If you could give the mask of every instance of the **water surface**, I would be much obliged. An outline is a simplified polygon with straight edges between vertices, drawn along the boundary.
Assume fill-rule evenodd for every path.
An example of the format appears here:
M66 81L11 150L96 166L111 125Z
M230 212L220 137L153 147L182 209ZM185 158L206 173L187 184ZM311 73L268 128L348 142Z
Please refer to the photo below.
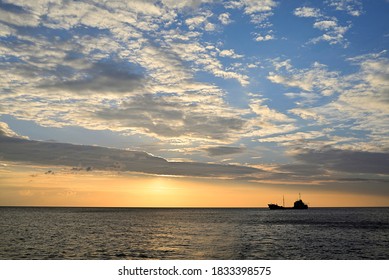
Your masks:
M389 259L389 208L313 208L306 210L274 211L266 209L201 209L115 208L56 208L34 207L0 207L0 259Z

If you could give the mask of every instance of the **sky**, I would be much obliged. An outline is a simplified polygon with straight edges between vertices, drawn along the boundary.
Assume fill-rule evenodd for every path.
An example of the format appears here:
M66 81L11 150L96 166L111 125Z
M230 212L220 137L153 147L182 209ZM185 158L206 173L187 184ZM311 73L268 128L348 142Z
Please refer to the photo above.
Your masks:
M281 203L284 195L286 203L292 205L300 192L311 207L340 206L389 206L389 24L387 20L389 1L336 0L314 1L239 0L223 1L201 0L168 0L118 1L0 0L0 205L168 207L266 207L268 203Z

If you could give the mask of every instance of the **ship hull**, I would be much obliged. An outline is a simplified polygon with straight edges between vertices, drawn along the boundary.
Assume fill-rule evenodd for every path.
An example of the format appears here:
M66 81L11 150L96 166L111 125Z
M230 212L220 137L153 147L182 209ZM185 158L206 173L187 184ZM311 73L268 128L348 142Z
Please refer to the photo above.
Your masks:
M308 206L307 205L303 205L298 207L286 207L280 206L276 204L268 204L269 209L272 210L301 210L308 209Z

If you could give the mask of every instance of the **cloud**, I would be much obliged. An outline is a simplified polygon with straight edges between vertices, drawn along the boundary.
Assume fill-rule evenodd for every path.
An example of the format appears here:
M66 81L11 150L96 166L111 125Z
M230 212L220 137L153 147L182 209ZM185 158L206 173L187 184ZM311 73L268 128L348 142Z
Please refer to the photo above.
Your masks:
M200 163L178 162L169 162L162 158L156 157L144 152L132 151L106 148L94 146L87 146L57 143L33 141L2 136L0 136L0 157L3 161L20 162L33 165L66 166L70 168L77 167L87 169L121 172L137 172L149 174L182 176L197 177L209 177L236 178L240 176L263 172L259 169L243 166Z
M0 5L0 15L1 21L8 23L12 23L12 25L17 26L28 26L35 27L39 25L39 20L40 22L39 16L35 14L30 14L29 11L22 7L17 5L15 5L12 3L5 3L1 2Z
M249 105L252 111L257 115L260 120L266 122L266 121L279 122L291 122L295 121L286 115L268 107L267 105L263 105L262 102L264 101L260 100L255 100L257 101L252 101L250 105Z
M266 41L273 40L274 38L274 36L270 34L266 34L268 35L258 35L255 39L255 41Z
M213 1L214 0L184 0L180 1L172 0L162 0L161 2L165 5L170 8L176 9L195 8L199 7L201 4L205 3L209 3Z
M328 67L315 61L311 68L299 70L288 67L286 69L285 74L279 74L272 72L270 72L267 78L272 82L284 85L290 87L296 87L309 92L316 92L320 94L325 96L329 96L339 91L342 81L338 72L328 71ZM275 65L276 69L280 69L279 64Z
M289 88L296 87L304 92L289 92L284 95L295 100L298 107L287 110L288 112L298 116L305 121L308 128L317 126L321 127L328 126L332 130L331 135L327 135L321 142L311 141L309 145L321 146L332 145L338 149L349 149L370 152L383 152L389 150L389 143L386 136L388 129L389 102L388 98L389 86L388 59L384 56L385 52L364 55L346 59L359 68L353 73L343 74L339 72L329 71L326 66L318 63L307 69L296 69L292 67L285 69L276 65L274 67L279 69L278 73L270 73L268 77L270 81L281 84ZM346 141L340 139L349 139Z
M11 1L4 11L34 22L17 24L2 20L1 32L12 35L12 40L5 40L0 43L0 53L6 58L0 73L2 89L8 93L0 96L1 112L25 120L31 120L41 125L50 127L79 126L89 129L108 129L120 133L164 139L171 137L183 137L182 141L188 145L202 141L224 144L238 137L239 133L246 130L246 121L242 116L245 111L228 104L225 97L227 92L210 82L195 82L197 72L224 79L232 79L244 86L249 85L249 77L242 71L236 71L227 64L226 59L220 59L217 46L210 50L211 45L203 41L204 30L216 30L216 25L210 22L214 15L201 5L208 1L164 1L156 3L152 1L108 2L104 3L82 2ZM244 57L229 49L221 52L222 56L240 59ZM193 25L196 30L188 30L185 22Z
M307 140L311 140L316 139L325 135L326 134L321 131L312 131L308 132L297 132L288 134L284 134L271 137L265 137L258 140L260 142L274 142L280 144L278 145L283 145L296 147L296 142L306 142Z
M209 32L212 31L213 31L217 28L216 27L213 23L208 23L210 22L206 23L204 29Z
M344 150L329 148L319 150L303 150L298 152L295 156L295 158L309 164L319 165L323 168L329 169L335 171L353 173L359 173L380 174L389 175L389 153L365 152L348 150Z
M242 118L229 112L228 108L216 108L210 104L194 102L191 99L186 102L176 98L167 96L163 97L158 97L151 95L139 95L125 102L118 107L99 110L93 113L92 118L98 118L111 124L120 129L132 129L159 137L176 137L183 136L200 139L211 139L221 141L229 141L242 131L244 130L245 120Z
M219 146L215 147L210 147L205 149L209 156L222 156L234 154L238 154L244 152L246 149L243 147L236 147L222 146Z
M273 0L264 0L260 1L254 0L234 0L230 1L226 1L223 6L228 9L242 9L250 18L251 23L255 24L257 28L265 29L269 29L272 25L269 19L273 14L274 9L278 6L278 2Z
M323 175L327 175L328 173L322 166L313 164L302 164L297 163L293 164L288 164L280 165L276 170L282 174L276 174L273 176L283 178L290 176L289 177L294 177L294 180L306 180L308 179L313 180L317 179L322 178ZM290 179L293 180L292 178Z
M305 120L309 120L309 119L322 121L320 120L322 120L320 115L316 113L314 109L306 108L293 108L295 109L290 109L289 112L296 115Z
M389 58L384 57L387 51L381 51L383 52L368 54L347 59L354 64L358 65L361 69L360 73L357 74L357 78L361 80L365 80L371 87L379 91L380 95L380 100L378 101L388 102L388 99L384 97L385 93L389 93L389 71L388 67L389 63Z
M277 2L273 0L265 0L261 1L251 0L242 0L241 3L243 4L245 13L250 14L252 14L262 12L267 12L271 11L277 6Z
M326 0L328 1L324 1L331 7L333 7L337 10L341 11L345 11L349 14L353 16L359 16L363 13L363 9L362 2L359 0Z
M317 183L329 181L375 181L380 182L387 181L385 176L389 174L389 153L375 153L336 149L332 148L316 149L309 149L305 148L293 150L293 157L297 162L287 164L275 165L264 169L245 166L201 163L197 162L170 162L162 158L154 156L145 152L114 149L95 146L76 145L52 142L34 141L0 135L0 160L7 162L21 163L34 166L42 165L50 168L61 167L63 171L73 172L83 170L89 171L128 172L136 172L155 175L162 175L246 180L256 182L284 182ZM217 146L206 149L210 156L219 156L245 152L243 147ZM367 178L364 174L368 174Z
M233 22L232 21L230 18L230 13L226 12L227 13L223 13L218 16L219 21L224 25L227 25Z
M209 32L214 30L216 29L216 25L210 22L209 21L208 19L212 17L213 13L209 11L205 11L194 17L188 18L185 20L185 24L187 25L190 30L201 29L202 29Z
M244 135L247 137L253 137L258 138L280 133L286 133L297 129L294 119L289 117L289 116L269 107L268 105L263 104L266 100L256 97L251 100L249 104L251 111L254 115L248 122L249 131Z
M296 182L302 184L306 183L317 184L322 184L326 182L340 182L344 183L351 182L372 182L384 183L389 181L389 168L388 170L389 153L384 153L364 152L358 151L337 149L329 146L320 148L309 148L302 146L303 147L290 150L292 157L294 161L290 163L277 165L273 166L271 172L265 180L282 181ZM354 188L358 187L355 184Z
M329 43L331 45L338 44L342 45L347 48L348 44L348 43L344 36L347 31L351 28L351 25L345 26L339 26L336 21L330 20L326 20L322 21L319 21L314 24L314 28L317 28L326 32L321 36L315 38L310 41L315 44L321 41L325 41Z
M293 92L288 92L284 94L285 96L294 100L295 100L295 104L301 107L304 106L310 106L318 103L320 99L320 95L316 93L310 92L297 92L299 93ZM295 109L292 109L288 112L293 112L291 111ZM299 110L299 108L294 108L297 110Z
M223 65L221 61L216 58L216 51L214 54L213 50L217 47L210 45L205 45L199 42L192 42L191 44L175 43L170 45L171 49L184 61L190 61L194 63L196 67L196 71L205 71L212 74L217 77L225 79L234 79L239 82L243 86L249 85L249 78L247 75L232 71L227 70Z
M324 34L318 37L312 39L308 42L315 44L323 41L327 42L331 45L339 44L346 48L348 46L348 42L345 37L345 33L351 28L351 24L343 26L339 25L338 20L334 17L329 17L324 15L319 9L307 7L299 7L294 10L294 15L299 17L308 18L314 18L315 22L313 25L314 28L324 31Z
M0 34L7 37L0 41L0 51L3 58L0 70L1 89L0 102L1 112L23 120L31 120L40 125L52 127L79 126L89 129L106 129L123 134L168 144L170 150L177 149L172 157L185 150L203 157L203 147L215 147L208 154L235 152L237 141L267 142L274 148L286 150L304 146L317 149L330 144L336 149L382 152L388 149L388 63L384 53L351 58L345 61L352 64L347 75L319 62L303 68L294 67L287 57L272 61L274 70L268 71L265 59L243 55L223 40L214 40L207 31L220 32L234 27L229 25L239 12L255 26L252 39L262 41L275 39L270 18L277 9L277 1L233 1L215 2L203 0L170 1L109 1L101 3L90 1L1 1ZM336 18L325 15L328 7L321 9L301 7L293 11L297 17L305 17L320 36L312 39L311 43L325 42L335 45L347 45L346 35L351 26L343 17ZM327 1L326 5L350 14L352 1ZM248 89L267 90L268 99L250 96L242 97ZM270 91L281 87L268 88L269 81L289 89L285 94ZM3 127L3 136L16 136ZM228 80L228 84L220 83L220 79ZM268 81L256 80L267 76ZM150 150L160 152L155 146Z
M313 24L314 28L317 28L321 30L327 30L333 28L335 28L337 26L337 22L333 20L321 20L323 21L318 21Z
M11 129L9 128L8 124L0 121L0 137L7 137L22 138L26 138L19 135Z
M316 18L321 17L321 14L320 9L308 7L303 6L305 7L300 7L295 9L293 14L299 17L311 17Z
M230 50L223 50L219 52L219 56L224 57L230 57L235 59L240 58L244 57L243 56L243 55L236 54L234 50L232 49L228 49Z
M189 29L193 30L194 29L204 25L207 24L207 19L212 16L212 13L210 12L206 13L204 13L201 15L195 17L189 18L185 20L186 25L188 25Z
M95 63L89 68L81 70L75 78L64 81L60 81L40 86L42 88L61 90L73 92L78 95L86 93L89 94L114 93L129 93L137 89L142 89L146 82L144 76L140 74L131 73L132 69L124 66L126 64L112 60L107 62L101 61Z

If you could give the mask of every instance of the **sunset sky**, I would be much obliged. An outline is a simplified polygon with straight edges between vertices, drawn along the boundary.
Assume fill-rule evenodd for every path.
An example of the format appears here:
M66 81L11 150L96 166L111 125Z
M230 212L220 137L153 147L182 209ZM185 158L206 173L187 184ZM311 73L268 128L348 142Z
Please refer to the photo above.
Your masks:
M389 206L389 22L389 0L338 0L310 1L241 0L221 1L203 0L71 1L49 0L0 0L0 205L170 207L266 207L269 202L281 203L284 194L286 204L292 205L300 192L311 207L338 206Z

